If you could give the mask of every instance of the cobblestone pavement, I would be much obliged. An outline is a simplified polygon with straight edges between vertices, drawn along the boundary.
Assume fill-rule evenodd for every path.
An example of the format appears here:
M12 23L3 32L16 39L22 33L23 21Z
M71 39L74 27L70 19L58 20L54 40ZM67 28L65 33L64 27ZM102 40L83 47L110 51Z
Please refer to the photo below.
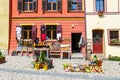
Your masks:
M120 62L115 61L111 61L105 60L103 62L103 69L105 73L106 74L92 73L75 72L65 72L63 69L63 63L68 63L75 64L73 63L85 64L89 63L89 62L82 59L59 59L53 58L54 68L53 68L49 70L45 71L42 69L38 70L34 70L33 65L32 67L31 63L33 60L34 59L24 56L6 56L6 63L2 64L0 64L0 80L120 80L120 66L119 64Z

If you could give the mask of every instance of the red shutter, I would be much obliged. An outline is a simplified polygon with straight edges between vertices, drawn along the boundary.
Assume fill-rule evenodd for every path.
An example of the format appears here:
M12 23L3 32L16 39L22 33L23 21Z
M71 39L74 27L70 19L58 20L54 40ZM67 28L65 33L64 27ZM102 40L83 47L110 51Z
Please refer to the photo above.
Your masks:
M68 13L71 9L71 8L72 4L71 6L72 1L70 0L68 0Z
M82 0L77 0L78 7L78 11L82 11Z
M33 9L36 13L37 12L38 6L38 0L33 0Z
M23 11L23 0L18 0L18 11Z
M58 11L61 11L62 9L62 5L61 0L58 0Z
M47 0L42 0L42 8L43 12L47 10Z
M37 36L37 30L36 26L33 26L32 29L32 39L35 40Z
M56 30L57 34L57 40L62 40L62 26L60 25L57 26L57 32Z

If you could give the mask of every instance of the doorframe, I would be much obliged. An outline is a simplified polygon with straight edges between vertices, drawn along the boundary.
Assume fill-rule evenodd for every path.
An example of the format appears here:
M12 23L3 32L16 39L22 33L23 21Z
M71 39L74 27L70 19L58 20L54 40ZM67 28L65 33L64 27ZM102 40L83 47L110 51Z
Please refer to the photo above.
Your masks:
M105 55L105 38L104 33L104 29L92 29L92 49L93 49L93 31L97 31L98 30L102 31L102 50L103 50L101 54ZM97 54L95 53L94 53L92 54ZM92 51L93 51L93 50L92 50Z

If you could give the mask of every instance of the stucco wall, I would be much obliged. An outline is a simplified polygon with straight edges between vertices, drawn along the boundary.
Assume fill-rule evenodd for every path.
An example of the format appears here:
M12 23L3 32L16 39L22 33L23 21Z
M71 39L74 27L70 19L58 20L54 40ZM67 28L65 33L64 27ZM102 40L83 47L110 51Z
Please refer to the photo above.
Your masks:
M108 57L109 53L110 54L113 56L120 56L120 46L112 46L108 44L108 36L109 38L107 31L109 29L120 29L120 15L119 10L120 8L118 3L120 3L120 0L107 0L105 3L106 7L105 10L108 11L104 13L104 17L99 17L97 13L98 12L94 13L95 4L94 3L95 0L86 0L86 15L87 13L86 18L86 25L87 39L92 39L92 30L95 29L102 29L104 31L103 34L103 51L104 49L103 53L105 57ZM90 3L92 4L89 4ZM112 5L114 6L111 6Z
M0 0L0 31L1 29L0 34L0 48L5 49L9 48L8 47L8 34L9 20L9 0Z
M120 0L104 0L105 4L104 6L105 8L105 12L117 12L119 10L120 12ZM85 2L86 8L86 12L96 12L95 9L96 4L95 3L96 0L86 0Z

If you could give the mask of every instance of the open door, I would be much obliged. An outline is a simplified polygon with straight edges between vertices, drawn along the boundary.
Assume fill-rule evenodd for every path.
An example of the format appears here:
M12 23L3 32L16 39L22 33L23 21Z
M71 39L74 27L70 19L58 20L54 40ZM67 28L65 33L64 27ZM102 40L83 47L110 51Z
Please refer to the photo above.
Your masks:
M93 53L102 53L103 51L103 31L101 30L93 30L92 34L93 32L93 37L92 35L93 39Z
M80 42L81 33L72 33L72 53L80 53L80 49L78 45L79 40Z

